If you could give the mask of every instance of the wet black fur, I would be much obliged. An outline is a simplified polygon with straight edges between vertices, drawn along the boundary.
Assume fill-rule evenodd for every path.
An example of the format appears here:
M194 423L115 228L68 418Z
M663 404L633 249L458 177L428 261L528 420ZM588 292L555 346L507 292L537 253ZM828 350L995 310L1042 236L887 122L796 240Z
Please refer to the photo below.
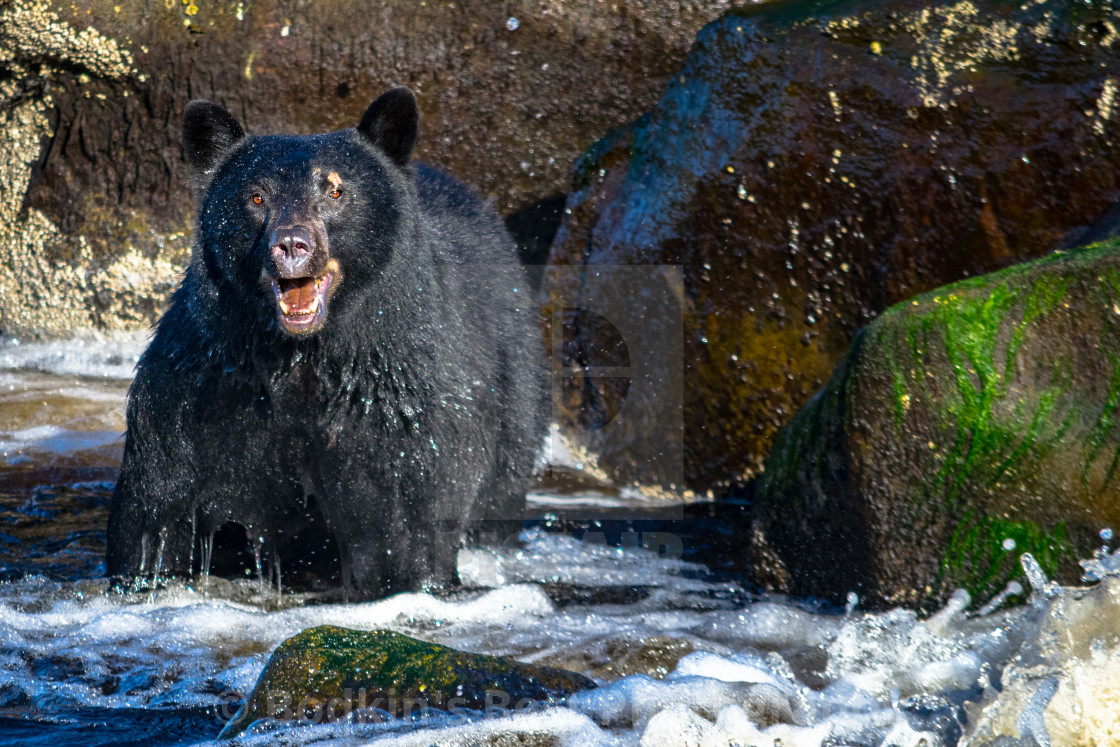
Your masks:
M110 511L107 566L110 576L185 575L205 565L208 542L222 525L235 521L269 552L307 525L307 501L313 497L339 549L344 586L360 598L455 583L455 555L468 528L487 518L503 532L520 525L526 481L544 434L544 362L528 286L510 238L497 215L458 182L430 168L407 163L416 136L415 105L407 89L395 89L370 107L359 128L312 136L244 136L234 119L210 102L193 102L184 123L185 144L196 173L200 203L193 259L139 366L129 395L124 462ZM321 330L295 337L279 326L274 297L260 277L269 260L269 210L303 211L322 221L342 274ZM345 186L342 198L330 203L317 192L314 170L337 173ZM268 210L254 208L251 192L267 189Z

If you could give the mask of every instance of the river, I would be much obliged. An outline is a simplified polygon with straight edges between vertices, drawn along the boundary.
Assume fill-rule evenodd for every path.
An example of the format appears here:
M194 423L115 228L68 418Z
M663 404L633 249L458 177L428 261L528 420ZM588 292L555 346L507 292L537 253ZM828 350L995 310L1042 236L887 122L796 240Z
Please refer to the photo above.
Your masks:
M1118 589L1114 558L1102 554L1092 567L1105 582L1088 591L1050 585L1026 557L1032 581L1028 604L966 613L967 597L960 594L940 613L923 622L907 609L865 614L853 596L845 609L754 595L731 576L715 572L679 547L704 542L705 525L679 543L646 541L660 509L634 494L592 490L535 492L521 546L460 552L461 589L439 594L411 593L363 604L330 603L313 593L276 593L253 577L172 582L152 594L112 592L102 577L106 518L123 442L125 393L144 335L43 343L2 342L0 353L0 743L35 745L174 745L210 743L252 686L274 646L307 627L326 623L362 629L388 628L445 645L580 671L596 680L601 688L574 696L563 707L385 723L259 724L239 739L246 744L526 745L918 745L983 744L982 734L1009 719L1024 744L1062 744L1043 710L1063 697L1061 652L1096 646L1085 658L1115 646L1114 626L1089 630L1072 611ZM1046 643L1056 620L1064 623L1069 645ZM1039 661L1051 663L1051 675L1033 677ZM554 453L558 467L575 468L567 454Z

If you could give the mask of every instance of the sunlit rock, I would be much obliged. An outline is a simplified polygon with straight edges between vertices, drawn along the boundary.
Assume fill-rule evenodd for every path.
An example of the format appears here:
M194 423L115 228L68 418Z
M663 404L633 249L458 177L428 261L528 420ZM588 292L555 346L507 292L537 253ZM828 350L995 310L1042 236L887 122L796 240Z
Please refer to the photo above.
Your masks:
M774 588L841 600L848 589L870 604L904 604L932 610L961 586L980 604L1012 582L1025 583L1018 559L1027 551L1035 558L1025 566L1035 575L1073 584L1082 576L1077 559L1088 557L1101 542L1101 529L1120 525L1117 467L1120 439L1120 243L1107 243L1043 258L932 291L890 309L858 334L829 384L803 408L779 436L759 483L754 505L753 558L760 579Z
M542 261L553 232L573 160L607 131L635 117L652 105L687 53L696 31L726 9L727 3L649 1L625 4L575 0L518 6L516 30L509 27L507 9L485 1L292 4L273 0L134 3L107 0L73 3L60 0L13 0L0 7L0 150L0 290L9 302L0 307L0 331L65 335L77 327L146 329L166 304L189 254L192 226L187 164L178 139L183 110L190 98L207 97L231 109L255 134L316 132L353 126L374 94L398 83L416 89L425 127L418 153L495 200L501 213L519 212L516 226L534 261Z
M704 490L757 475L779 429L827 380L857 329L892 304L934 287L1076 243L1116 200L1120 129L1114 110L1120 66L1120 11L1105 3L969 1L932 4L917 0L850 0L749 6L729 13L700 32L687 62L650 113L604 138L580 160L551 262L606 271L611 265L680 266L684 290L673 304L650 295L648 284L617 288L622 314L606 321L619 330L631 322L668 344L683 315L683 394L683 461L638 448L650 431L665 445L680 437L680 425L649 406L619 414L620 404L642 394L641 349L592 318L575 319L563 334L566 367L629 367L634 375L612 377L576 369L565 380L564 425L601 456L601 466L621 480L658 481ZM565 307L580 307L596 273L572 273L551 295Z

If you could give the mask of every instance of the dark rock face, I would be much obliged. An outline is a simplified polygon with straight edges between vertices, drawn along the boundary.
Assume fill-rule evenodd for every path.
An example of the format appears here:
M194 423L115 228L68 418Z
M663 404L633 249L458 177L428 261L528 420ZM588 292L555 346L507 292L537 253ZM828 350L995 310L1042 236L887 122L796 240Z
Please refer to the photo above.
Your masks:
M680 265L685 289L681 307L656 308L636 297L629 306L648 326L684 317L684 479L695 490L715 487L756 475L779 428L824 384L857 329L892 303L955 280L1071 244L1106 213L1116 198L1120 143L1114 109L1120 63L1120 13L1103 4L970 2L931 4L917 0L860 0L856 2L795 2L731 12L702 30L684 68L652 111L598 143L578 165L566 219L553 246L552 263L573 265ZM617 386L574 377L568 390L566 426L591 420L626 395ZM591 435L587 444L602 454L602 466L624 479L667 479L634 458L630 442ZM594 360L612 341L585 327L569 340L573 358ZM657 429L659 413L611 431L623 435Z
M891 308L859 334L830 382L781 432L757 486L752 537L755 570L765 584L797 594L841 598L852 589L870 604L909 604L928 609L938 606L959 586L981 601L1000 591L1020 570L1019 555L1030 551L1048 576L1070 584L1080 579L1078 561L1102 543L1099 532L1120 522L1120 244L1112 242L1045 258L941 288Z
M305 631L281 644L272 655L242 710L222 729L221 738L234 737L259 718L312 719L319 723L345 718L364 709L376 709L395 717L418 715L426 708L449 711L482 710L500 703L503 708L523 708L529 702L556 702L576 691L597 687L588 677L562 670L528 665L494 656L468 653L383 630L364 632L332 626L322 626ZM377 718L375 713L366 711L365 718Z
M12 241L0 280L18 288L34 284L57 289L0 312L0 329L12 332L66 332L76 326L145 327L162 309L189 254L191 199L185 187L188 167L178 142L178 127L188 100L208 97L227 107L255 134L326 131L352 125L374 94L395 83L416 89L425 123L417 157L437 163L494 200L502 213L533 205L565 188L572 161L606 131L646 111L679 66L697 29L728 7L722 3L644 1L611 4L592 1L498 4L483 2L378 3L261 1L149 2L17 0L0 7L0 54L11 74L0 91L0 109L21 115L0 118L7 140L0 148L19 150L8 161L29 166L0 175L21 222L38 229L37 240ZM541 231L528 227L525 241L532 246Z

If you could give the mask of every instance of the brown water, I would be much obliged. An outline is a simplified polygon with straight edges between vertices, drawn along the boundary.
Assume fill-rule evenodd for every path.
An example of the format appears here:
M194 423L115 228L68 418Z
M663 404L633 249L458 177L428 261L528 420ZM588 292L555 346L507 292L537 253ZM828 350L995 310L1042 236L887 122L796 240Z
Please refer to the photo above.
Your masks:
M118 470L123 444L125 395L129 383L127 379L49 373L35 370L0 370L0 580L15 580L31 574L64 581L101 575L109 499Z

